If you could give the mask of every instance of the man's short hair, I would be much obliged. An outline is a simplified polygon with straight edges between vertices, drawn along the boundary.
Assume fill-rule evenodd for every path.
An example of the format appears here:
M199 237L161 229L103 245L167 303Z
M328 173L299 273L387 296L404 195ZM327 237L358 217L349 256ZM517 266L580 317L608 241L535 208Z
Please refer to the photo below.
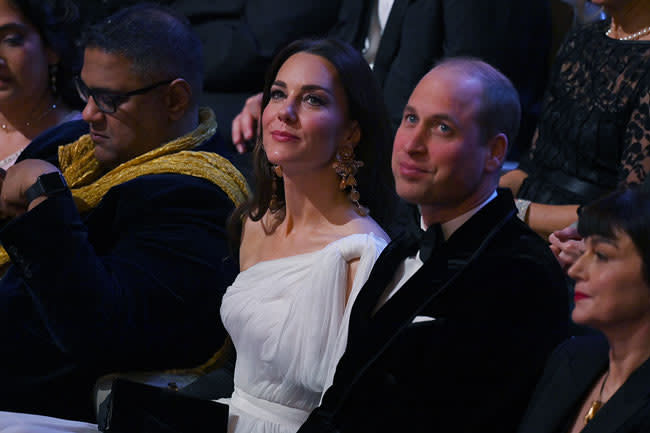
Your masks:
M132 62L133 71L140 77L152 82L176 78L183 78L191 85L195 102L200 95L203 84L203 54L201 41L191 27L187 18L168 8L155 4L145 3L123 9L89 28L85 33L82 41L85 48L97 48L107 53L123 56Z
M505 134L508 140L509 146L514 143L518 135L521 117L521 109L519 97L517 91L509 79L502 73L492 66L477 58L465 57L456 57L442 60L435 67L451 68L469 78L476 79L481 83L482 89L481 106L477 114L477 118L482 132L482 137L486 140L499 133Z

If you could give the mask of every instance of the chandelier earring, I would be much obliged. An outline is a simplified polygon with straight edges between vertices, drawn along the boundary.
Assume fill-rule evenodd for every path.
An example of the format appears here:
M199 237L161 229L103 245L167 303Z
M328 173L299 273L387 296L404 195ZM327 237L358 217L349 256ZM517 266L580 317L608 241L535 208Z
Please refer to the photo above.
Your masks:
M48 68L49 79L51 92L55 97L57 94L57 82L58 64L51 64Z
M359 204L360 194L356 188L357 184L355 176L359 168L365 164L361 161L355 160L355 156L353 146L348 143L339 147L337 151L336 160L333 164L334 171L342 178L339 184L339 189L343 191L349 190L348 196L355 207L355 211L360 215L365 217L368 213L368 209Z
M269 204L269 209L274 212L282 208L282 203L280 203L280 199L278 198L279 180L283 175L282 167L278 165L273 165L271 168L272 173L271 196Z

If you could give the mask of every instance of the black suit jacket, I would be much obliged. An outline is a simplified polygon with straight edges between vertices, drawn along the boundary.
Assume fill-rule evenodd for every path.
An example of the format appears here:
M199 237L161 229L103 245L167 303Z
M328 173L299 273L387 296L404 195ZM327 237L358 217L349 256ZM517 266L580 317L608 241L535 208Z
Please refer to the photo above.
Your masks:
M0 241L11 257L12 264L0 283L0 342L0 409L43 414L73 419L93 420L92 389L98 377L109 372L189 367L203 363L222 345L226 334L218 318L221 296L236 274L237 264L229 258L225 229L226 218L235 207L225 192L207 180L178 174L157 174L139 177L111 188L95 208L84 214L79 214L69 193L53 196L30 211L8 222L0 232ZM61 141L59 129L54 139L27 146L25 156L50 158ZM221 141L215 136L195 149L213 152Z
M588 337L575 337L565 342L556 349L546 366L544 374L538 384L523 421L519 429L518 433L564 433L570 429L580 407L592 387L608 367L608 345L603 336L590 336ZM637 369L585 427L583 433L638 433L650 431L650 359Z
M507 432L515 430L548 354L566 335L568 308L567 292L561 270L544 241L516 218L511 193L500 190L498 197L488 204L456 231L386 304L379 309L365 330L357 326L356 303L350 321L350 337L347 348L338 365L333 384L327 391L320 407L314 410L299 432L393 432L400 431ZM386 248L369 277L369 283L375 272L381 272L382 258L401 243L398 238ZM428 316L436 320L413 322L416 316ZM362 290L357 302L368 287L368 282Z
M550 8L547 0L396 0L392 9L383 34L374 65L374 70L383 90L394 131L398 127L404 107L412 91L420 79L442 58L458 56L478 57L499 69L511 80L519 92L522 108L522 125L519 143L524 146L528 146L533 133L548 75L548 56L551 40Z

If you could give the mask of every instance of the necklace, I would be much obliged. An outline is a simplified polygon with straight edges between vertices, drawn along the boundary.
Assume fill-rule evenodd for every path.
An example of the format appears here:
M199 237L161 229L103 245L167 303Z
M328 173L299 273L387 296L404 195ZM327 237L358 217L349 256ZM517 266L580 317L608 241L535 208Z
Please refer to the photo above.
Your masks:
M25 122L24 126L28 127L32 126L32 123L34 123L38 122L44 118L50 113L57 108L57 104L53 104L49 107L41 114L36 118L32 120ZM6 133L11 132L9 131L9 127L7 124L3 123L4 124L0 124L0 128Z
M624 41L635 40L639 39L640 37L650 33L650 26L648 26L634 33L624 37L618 38L616 39ZM609 37L611 37L610 36L612 32L612 28L611 27L606 31L605 35Z
M603 406L602 397L603 390L609 374L609 368L605 374L602 384L600 388L598 399L593 401L587 413L584 418L585 425L594 418L599 409Z

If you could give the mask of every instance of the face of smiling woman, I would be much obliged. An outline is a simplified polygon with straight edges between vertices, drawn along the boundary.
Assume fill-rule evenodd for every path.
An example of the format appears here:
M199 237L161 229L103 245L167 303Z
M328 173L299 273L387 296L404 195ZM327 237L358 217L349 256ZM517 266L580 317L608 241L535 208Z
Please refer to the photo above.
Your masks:
M577 323L590 326L603 331L628 326L632 327L645 322L650 322L650 290L643 276L642 267L642 259L630 236L618 229L612 239L596 235L586 238L586 251L569 270L569 275L576 281L575 292L575 307L572 314L573 320Z
M331 166L337 147L353 139L356 123L349 120L348 115L347 99L336 70L332 64L321 56L300 52L289 57L279 70L270 91L270 101L264 109L262 117L264 150L270 163L281 165L285 174L305 172L314 173L319 170L332 170Z

